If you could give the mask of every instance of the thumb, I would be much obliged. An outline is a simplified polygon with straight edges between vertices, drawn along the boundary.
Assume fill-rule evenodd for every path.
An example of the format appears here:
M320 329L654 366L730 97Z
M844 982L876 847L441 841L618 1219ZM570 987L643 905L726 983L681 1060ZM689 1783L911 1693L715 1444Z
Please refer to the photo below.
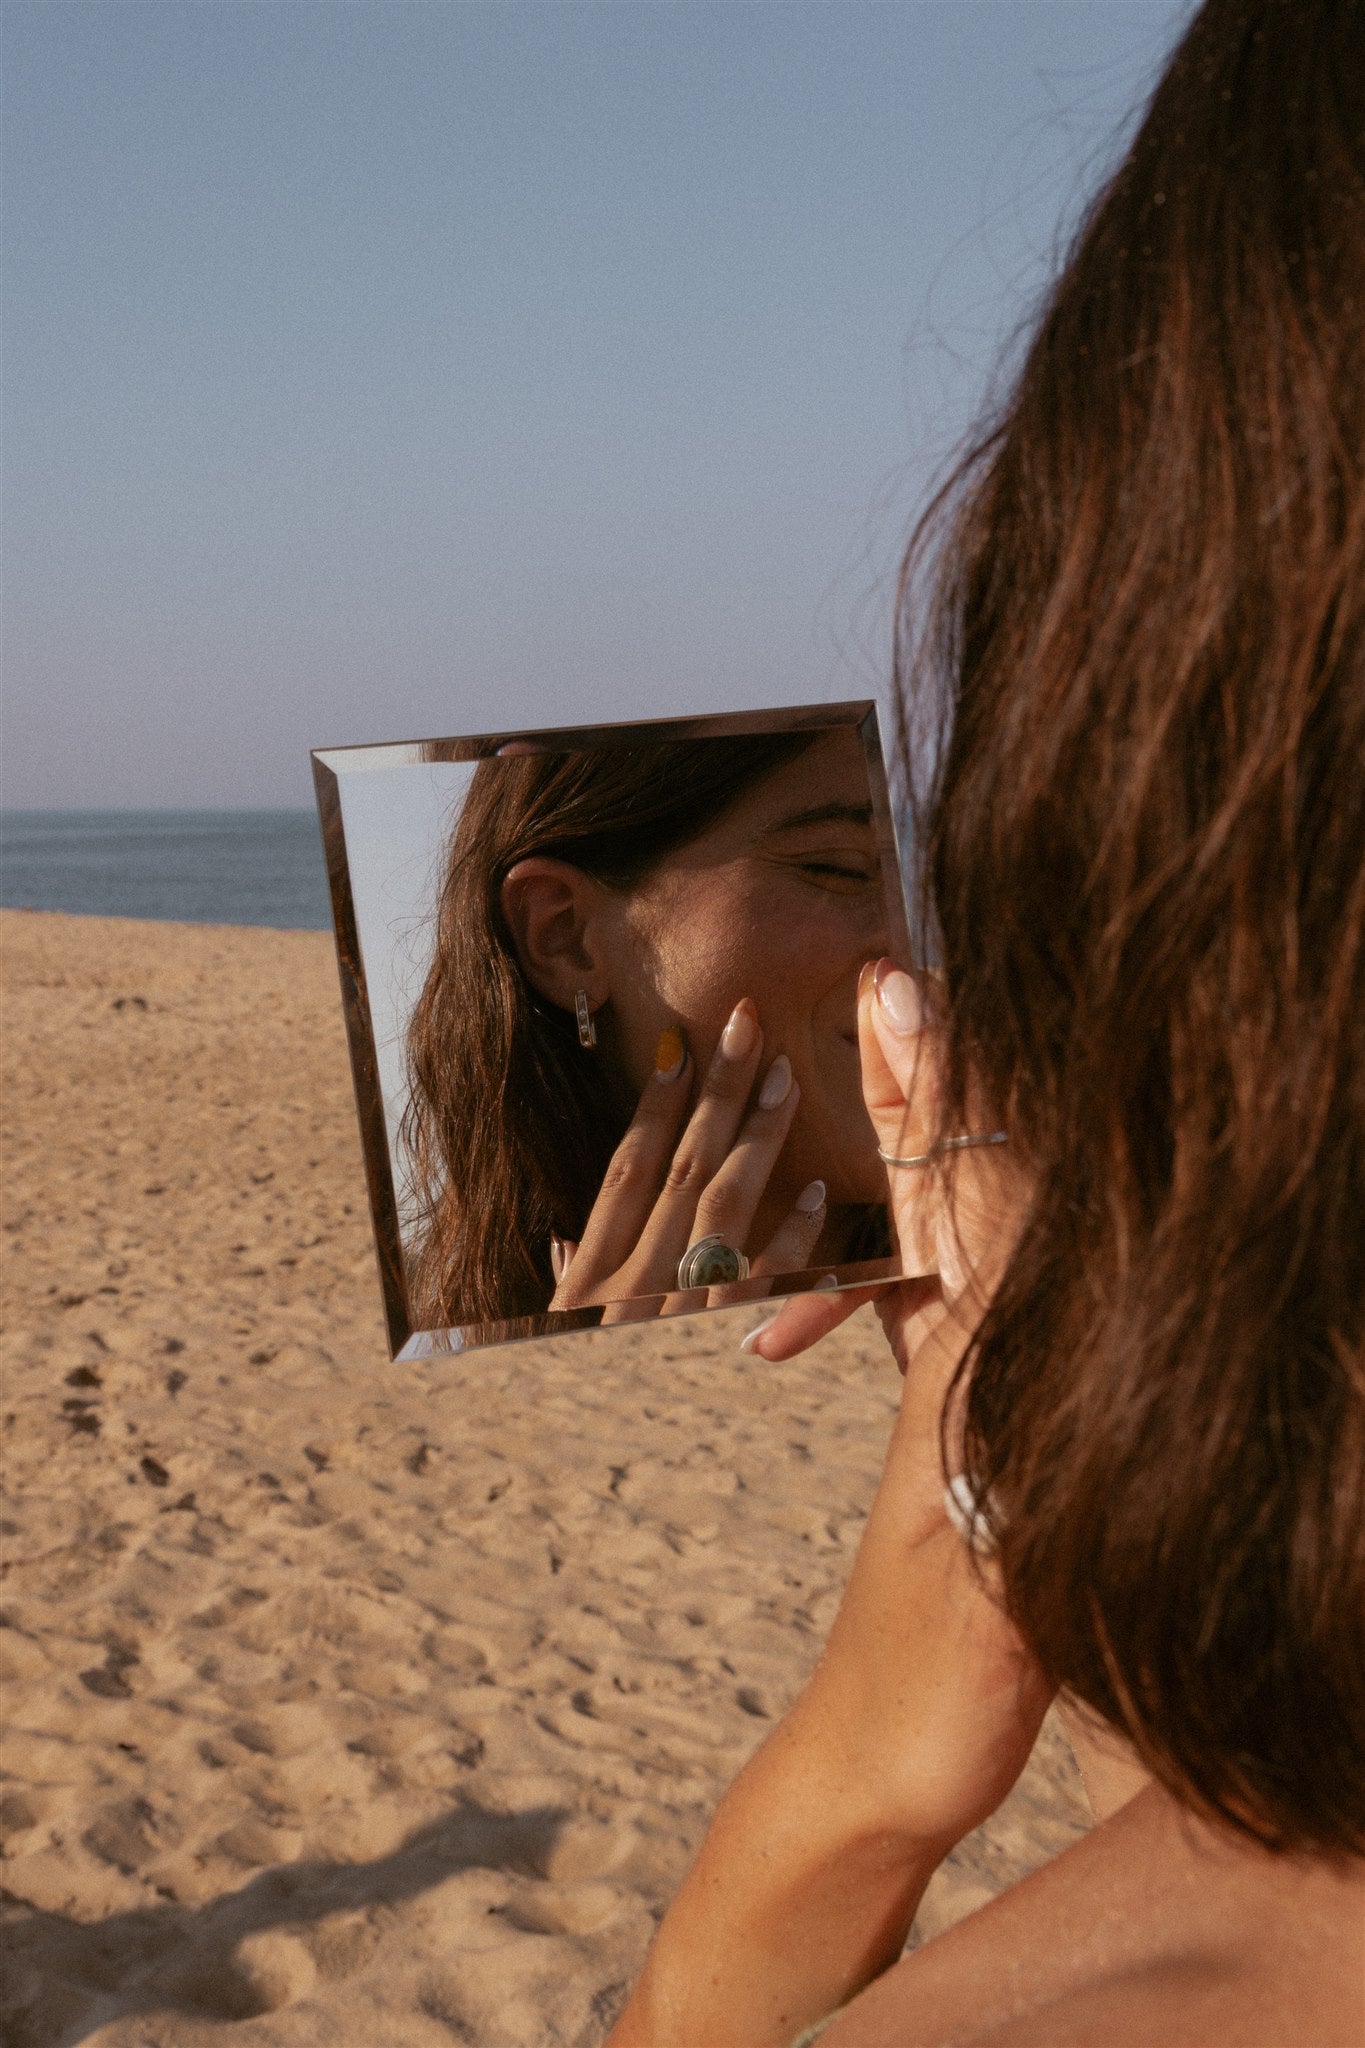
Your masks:
M939 1061L937 1041L918 982L889 959L882 959L872 971L865 970L859 988L858 1019L864 1098L881 1152L894 1158L915 1158L928 1152L937 1134L939 1107ZM938 1270L937 1217L941 1202L937 1177L930 1167L888 1167L891 1202L904 1268L910 1274Z

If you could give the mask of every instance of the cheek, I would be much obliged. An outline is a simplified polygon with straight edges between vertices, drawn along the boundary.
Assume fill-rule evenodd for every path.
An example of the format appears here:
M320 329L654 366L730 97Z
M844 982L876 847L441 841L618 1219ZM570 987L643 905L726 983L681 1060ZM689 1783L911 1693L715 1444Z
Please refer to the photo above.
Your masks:
M642 957L647 960L655 999L687 1031L694 1055L702 1064L708 1059L735 1003L746 994L761 1002L761 992L753 986L760 921L747 892L720 883L704 873L672 877L637 908L637 929Z
M745 888L713 889L672 887L650 921L649 948L653 958L656 996L687 1028L697 1058L708 1057L735 1002L747 995L757 1004L768 1040L795 1054L803 1028L819 1003L848 976L850 959L861 960L862 920L838 899L776 887L762 880Z
M754 919L742 962L748 976L747 989L776 1026L781 1021L798 1034L832 997L850 996L870 941L871 923L849 899L808 889L788 887L770 890L760 912Z
M747 947L709 931L693 940L686 932L675 934L656 954L658 969L657 991L666 1009L685 1027L695 1058L703 1064L710 1058L734 1004L745 994L756 996Z

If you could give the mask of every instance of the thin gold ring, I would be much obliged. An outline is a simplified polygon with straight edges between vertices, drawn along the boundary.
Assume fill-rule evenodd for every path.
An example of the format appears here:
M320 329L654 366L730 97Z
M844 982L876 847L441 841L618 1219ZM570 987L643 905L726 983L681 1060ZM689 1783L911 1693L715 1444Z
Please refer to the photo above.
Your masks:
M987 1133L958 1135L941 1140L930 1150L918 1155L899 1156L888 1154L881 1146L877 1148L879 1158L891 1167L918 1168L932 1164L946 1151L1000 1145L1008 1142L1008 1134L1003 1131Z

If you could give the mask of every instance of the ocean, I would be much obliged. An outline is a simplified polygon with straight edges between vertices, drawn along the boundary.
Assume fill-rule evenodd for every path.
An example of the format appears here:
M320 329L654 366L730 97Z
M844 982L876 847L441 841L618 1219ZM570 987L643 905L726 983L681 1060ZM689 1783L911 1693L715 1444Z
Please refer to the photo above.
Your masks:
M58 812L0 811L0 906L107 916L304 929L331 929L330 907L318 820L310 810Z

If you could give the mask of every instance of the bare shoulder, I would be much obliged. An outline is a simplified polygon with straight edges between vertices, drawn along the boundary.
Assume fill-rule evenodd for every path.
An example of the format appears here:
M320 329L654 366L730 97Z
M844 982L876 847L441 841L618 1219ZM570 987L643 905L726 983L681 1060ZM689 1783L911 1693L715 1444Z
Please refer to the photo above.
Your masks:
M1046 1867L884 1973L823 2035L820 2048L1100 2048L1282 2048L1287 2041L1313 2042L1313 2048L1361 2048L1365 2041L1365 1868L1270 1856L1193 1822L1166 1794L1153 1786Z
M1361 2048L1365 2040L1365 1992L1358 1977L1348 1996L1324 1997L1320 1980L1295 1989L1259 1971L1220 1967L1215 1958L1172 1958L1139 1971L1120 1973L955 2041L952 2048L1149 2048L1157 2041L1165 2048L1287 2048L1292 2042L1313 2048Z

